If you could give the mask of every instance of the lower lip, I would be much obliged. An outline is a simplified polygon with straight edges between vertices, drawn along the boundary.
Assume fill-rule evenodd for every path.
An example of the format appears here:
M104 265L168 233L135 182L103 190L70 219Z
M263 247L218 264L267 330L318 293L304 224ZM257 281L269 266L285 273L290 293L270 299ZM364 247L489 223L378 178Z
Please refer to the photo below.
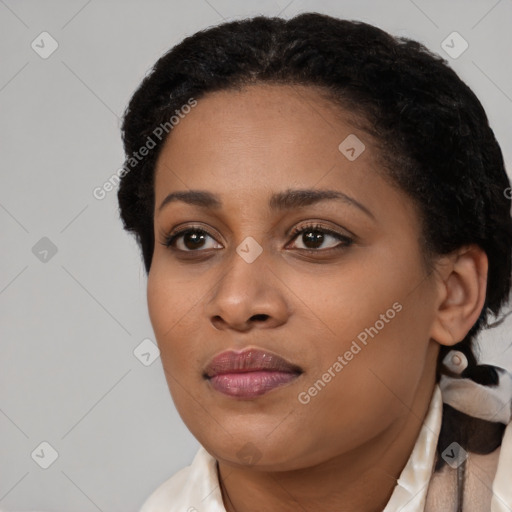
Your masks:
M244 398L251 398L260 396L276 388L287 384L297 378L300 374L294 373L271 371L256 371L252 372L221 374L208 379L215 390L230 396Z

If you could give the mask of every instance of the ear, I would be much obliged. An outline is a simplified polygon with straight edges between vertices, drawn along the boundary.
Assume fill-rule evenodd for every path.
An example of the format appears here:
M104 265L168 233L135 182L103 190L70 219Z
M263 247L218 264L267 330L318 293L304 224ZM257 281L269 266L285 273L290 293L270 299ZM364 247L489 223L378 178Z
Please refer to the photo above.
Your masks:
M484 250L476 245L469 245L440 258L436 263L436 268L438 299L438 304L431 330L430 337L442 345L452 346L463 340L469 331L476 322L482 310L485 300L487 284L488 259Z

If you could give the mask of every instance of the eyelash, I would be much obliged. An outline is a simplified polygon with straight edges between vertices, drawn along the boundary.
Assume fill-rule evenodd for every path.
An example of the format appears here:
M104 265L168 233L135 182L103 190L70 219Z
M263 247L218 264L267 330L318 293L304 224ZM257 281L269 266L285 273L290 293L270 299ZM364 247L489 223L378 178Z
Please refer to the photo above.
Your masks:
M321 226L320 224L310 224L308 225L294 228L290 235L294 241L300 235L306 232L318 232L332 236L340 241L340 244L326 249L299 249L300 251L309 253L328 252L335 250L342 250L351 245L354 241L352 238ZM172 234L164 236L164 240L161 244L175 251L192 253L195 252L202 252L201 249L184 251L180 249L176 249L172 247L175 241L180 237L189 233L195 233L206 234L212 238L216 238L203 228L191 226Z

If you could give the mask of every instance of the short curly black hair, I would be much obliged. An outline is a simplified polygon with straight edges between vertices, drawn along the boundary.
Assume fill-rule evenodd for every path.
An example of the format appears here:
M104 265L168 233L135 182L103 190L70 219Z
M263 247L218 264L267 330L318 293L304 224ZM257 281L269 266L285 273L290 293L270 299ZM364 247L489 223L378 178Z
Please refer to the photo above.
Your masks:
M317 13L304 13L289 19L261 16L221 24L190 35L160 58L135 92L125 112L122 130L126 160L118 194L121 218L125 229L135 234L142 251L146 272L150 269L155 244L153 227L155 163L167 136L155 137L155 128L169 122L170 117L192 98L199 99L212 91L238 89L247 85L263 83L312 86L322 90L332 103L353 114L376 143L388 180L411 197L421 215L425 254L442 256L469 244L477 244L487 253L489 268L485 304L479 319L457 348L473 358L470 342L487 321L489 312L497 315L509 298L512 272L511 263L512 233L510 186L501 151L480 101L443 59L415 41L402 37L395 37L376 27L359 21L349 21ZM486 385L496 383L496 373L471 364L464 375ZM136 161L132 156L151 139L154 145L144 158ZM441 347L440 358L450 347Z

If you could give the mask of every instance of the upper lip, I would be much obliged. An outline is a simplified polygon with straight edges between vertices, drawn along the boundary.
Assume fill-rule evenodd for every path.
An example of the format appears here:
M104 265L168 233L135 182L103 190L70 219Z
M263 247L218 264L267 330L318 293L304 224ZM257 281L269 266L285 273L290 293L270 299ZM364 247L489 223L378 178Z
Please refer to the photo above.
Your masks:
M221 353L214 357L209 363L203 373L204 377L210 378L217 375L229 373L239 373L255 371L278 371L292 373L302 373L302 369L298 366L291 363L285 359L270 351L253 348L249 348L242 351L229 350Z

